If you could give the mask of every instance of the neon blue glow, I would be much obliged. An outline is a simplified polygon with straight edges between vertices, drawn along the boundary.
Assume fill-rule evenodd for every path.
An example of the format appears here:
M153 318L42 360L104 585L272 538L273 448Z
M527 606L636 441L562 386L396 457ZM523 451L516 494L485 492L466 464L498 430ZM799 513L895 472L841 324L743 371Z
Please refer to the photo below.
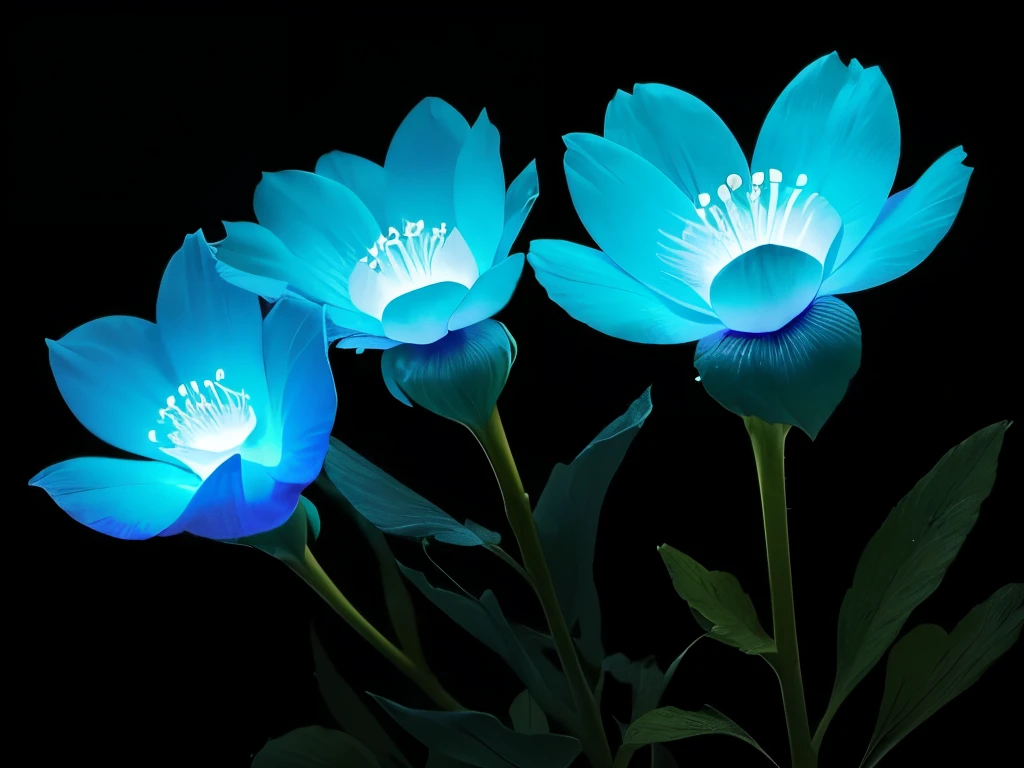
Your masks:
M426 98L411 111L396 131L383 166L337 150L320 157L314 173L291 171L265 174L254 195L254 207L259 224L225 222L226 238L213 245L225 280L274 301L293 293L327 307L329 340L344 348L387 349L404 343L425 345L493 316L511 299L526 257L508 253L538 194L537 172L533 162L506 188L497 132L484 110L472 127L457 110L438 98Z
M187 532L214 539L236 539L274 529L290 517L302 490L318 476L326 452L337 403L333 377L327 361L324 308L295 297L283 298L263 319L257 297L221 279L216 260L201 233L188 236L165 270L157 300L157 324L134 317L104 317L76 328L58 341L48 340L51 366L59 391L82 425L112 446L141 456L145 461L92 457L70 459L41 471L29 484L45 489L69 515L96 530L125 540Z
M921 263L949 230L962 202L971 172L960 147L944 155L911 187L889 197L899 158L900 127L892 92L877 66L865 69L854 59L846 66L835 52L810 64L784 90L765 119L750 165L725 123L697 97L664 85L636 85L632 93L618 92L607 108L603 135L566 135L565 174L577 213L600 250L548 239L531 243L529 260L548 295L575 318L604 333L632 341L655 344L685 343L718 334L742 334L743 343L720 343L702 348L702 383L728 409L772 421L771 414L797 413L795 424L814 436L841 399L860 359L859 325L849 309L835 298L819 307L824 297L867 289L895 279ZM765 367L783 367L806 354L802 366L824 360L827 349L834 369L823 392L805 392L815 381L805 370L786 388ZM748 361L758 359L758 376L753 375ZM747 354L747 361L714 357ZM743 387L763 389L738 397Z

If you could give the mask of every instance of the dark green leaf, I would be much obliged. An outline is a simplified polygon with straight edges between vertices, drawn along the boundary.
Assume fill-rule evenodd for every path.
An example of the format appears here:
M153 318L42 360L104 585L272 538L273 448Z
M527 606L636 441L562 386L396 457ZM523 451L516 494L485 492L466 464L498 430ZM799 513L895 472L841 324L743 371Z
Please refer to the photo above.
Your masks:
M400 647L421 668L429 668L420 643L415 612L405 583L400 574L394 557L384 535L362 515L342 496L324 473L318 479L318 484L356 524L369 543L378 561L381 584L389 617Z
M651 745L652 750L651 757L651 764L652 768L678 768L678 764L672 755L664 744L657 743Z
M503 658L545 710L562 723L571 728L575 721L575 715L571 707L552 690L545 676L538 667L538 662L547 661L523 647L516 632L505 617L493 593L485 591L479 600L436 587L430 584L422 573L399 564L403 573L426 598L479 641Z
M632 709L630 717L631 722L657 707L661 698L671 681L685 655L703 635L701 635L676 657L664 673L657 665L655 657L651 656L639 661L632 661L622 654L616 654L605 659L603 668L618 681L631 687L632 695Z
M948 452L893 510L864 550L857 567L852 586L846 593L839 616L837 676L828 709L833 714L853 689L876 664L900 632L913 610L935 591L978 518L981 504L991 491L995 481L997 461L1008 422L1002 422L982 429Z
M604 657L601 639L600 606L593 576L593 566L599 517L608 487L634 437L652 410L649 387L624 414L600 432L570 465L557 464L535 508L534 520L551 572L563 613L570 628L579 623L581 652L594 668L600 667Z
M684 711L671 706L654 710L646 714L628 727L622 744L635 747L656 743L665 743L695 736L720 734L735 737L754 747L774 764L774 762L747 732L721 713L707 705L698 711Z
M336 670L312 627L311 636L316 675L321 694L331 713L343 729L349 733L358 734L363 744L385 765L409 766L408 762L378 721L355 692Z
M281 526L274 530L227 542L257 548L290 565L301 565L304 561L308 537L311 531L316 536L320 529L319 515L314 505L305 496L300 496L298 504L289 519Z
M707 635L750 654L775 653L775 642L760 625L752 602L734 575L719 571L709 571L691 558L667 545L662 545L659 550L671 576L676 591L689 605L714 625L707 631Z
M549 734L524 734L508 729L496 718L489 714L469 711L453 712L410 709L375 695L375 700L409 733L432 750L480 768L567 768L580 752L580 744L576 739L568 736Z
M914 628L893 647L888 660L884 694L876 727L861 768L871 768L908 733L976 682L993 663L1017 642L1024 624L1024 583L1006 585L973 610L948 634L937 625L921 625Z
M270 740L255 756L251 768L341 768L381 768L375 757L349 734L316 726L311 726L294 730L277 739Z
M509 714L515 731L522 733L531 734L550 733L548 720L542 708L530 694L528 690L523 690L510 705Z
M440 752L432 751L428 754L428 759L425 768L466 768L468 764L447 756Z
M462 546L479 546L485 543L478 533L457 522L449 515L332 437L324 468L329 479L342 496L346 498L358 512L384 533L411 538L434 538L445 543ZM486 531L492 541L500 541L500 536L494 532ZM479 530L480 526L474 524L474 528Z

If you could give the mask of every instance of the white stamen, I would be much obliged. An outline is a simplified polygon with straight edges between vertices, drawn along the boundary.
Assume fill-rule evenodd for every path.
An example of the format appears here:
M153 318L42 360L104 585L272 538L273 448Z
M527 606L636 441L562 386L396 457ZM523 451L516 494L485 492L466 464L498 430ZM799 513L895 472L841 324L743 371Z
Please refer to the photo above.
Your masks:
M205 480L222 462L237 452L255 428L257 421L256 415L249 402L251 397L243 390L231 390L220 383L225 377L224 369L217 369L213 380L205 379L201 386L194 380L189 382L191 390L182 383L176 390L185 399L181 406L173 395L166 398L166 407L158 410L159 423L169 425L170 430L164 435L171 445L159 447L161 451L178 459ZM149 441L156 443L161 442L156 429L148 431Z
M783 186L783 173L777 168L750 174L751 191L735 194L743 185L743 176L729 173L725 183L718 186L714 195L703 191L697 195L696 219L681 215L682 231L660 233L667 239L662 241L660 257L682 279L706 300L710 302L710 285L720 270L735 258L761 245L773 244L801 250L824 264L830 247L841 226L840 216L817 192L805 191L808 180L807 173L796 174L795 184ZM768 190L763 189L767 176Z

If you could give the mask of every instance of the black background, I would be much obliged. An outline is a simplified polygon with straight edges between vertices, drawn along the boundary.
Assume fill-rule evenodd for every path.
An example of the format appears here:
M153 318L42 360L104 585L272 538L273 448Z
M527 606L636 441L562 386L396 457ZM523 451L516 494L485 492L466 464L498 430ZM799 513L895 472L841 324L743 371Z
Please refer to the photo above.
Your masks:
M710 103L750 155L763 117L782 88L811 60L832 50L884 68L900 110L903 149L895 190L908 186L944 151L963 143L975 172L953 231L923 265L899 281L847 298L863 327L863 363L845 399L814 443L794 429L787 453L798 621L812 720L824 710L834 674L836 617L860 551L891 507L948 448L990 422L1017 416L1018 295L1001 273L1017 254L996 248L1000 186L1012 183L992 142L982 59L941 54L947 43L877 45L860 38L712 35L714 24L578 31L491 22L477 27L395 20L386 28L322 18L63 17L34 19L9 29L14 85L8 152L11 225L19 244L4 254L28 284L7 285L19 318L5 335L26 349L7 373L8 448L28 465L7 479L18 486L49 463L84 454L116 455L76 423L52 382L44 342L106 313L153 317L161 271L186 234L202 227L211 241L221 236L220 220L252 220L252 192L263 170L312 169L319 155L338 148L381 162L397 124L422 96L442 96L472 121L484 106L499 129L508 181L536 156L542 192L515 250L540 237L590 242L571 205L561 167L565 132L601 132L604 108L616 89L652 81L677 85ZM103 537L69 519L40 490L28 489L11 513L26 527L13 591L29 610L12 630L27 642L29 662L8 658L12 676L26 682L21 715L44 734L44 755L107 765L191 764L243 767L267 739L326 718L312 673L308 633L310 617L352 685L416 706L425 702L286 569L260 552L187 537L129 543ZM500 405L526 487L536 499L555 461L568 461L652 383L654 408L611 488L603 513L596 560L608 653L656 654L663 668L699 631L668 581L655 546L668 541L710 567L735 572L771 626L755 471L743 426L694 383L693 347L642 346L606 337L574 321L549 301L528 267L514 299L500 316L519 342L519 356ZM334 434L455 516L472 518L509 536L490 468L465 429L391 399L380 380L378 353L330 352L340 399ZM939 591L912 618L951 628L969 609L1008 581L1020 579L1020 435L1008 432L996 491ZM1013 748L1019 723L1021 652L1015 648L974 687L907 738L886 764L960 765ZM735 718L782 764L787 747L776 681L767 665L712 641L696 645L663 701L691 709L708 702ZM509 669L434 609L417 599L427 653L449 689L466 705L502 714L520 688ZM324 523L316 553L342 589L374 620L385 618L371 557L355 530L314 490ZM881 664L844 705L824 741L822 766L857 766L873 726L883 681ZM506 567L484 552L436 546L436 557L473 591L495 586L507 615L536 623L540 612ZM681 764L768 765L739 741L712 736L672 746ZM628 716L626 691L609 688L613 715ZM421 567L417 546L397 542L399 558Z

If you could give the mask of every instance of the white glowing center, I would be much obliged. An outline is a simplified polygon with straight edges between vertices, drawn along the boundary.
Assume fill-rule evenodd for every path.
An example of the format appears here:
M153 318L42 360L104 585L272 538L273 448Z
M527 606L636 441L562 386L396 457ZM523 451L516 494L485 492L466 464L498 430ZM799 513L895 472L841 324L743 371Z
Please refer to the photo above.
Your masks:
M455 282L470 289L479 275L478 267L462 236L454 229L450 234L444 221L439 226L426 229L423 219L415 222L405 221L403 232L391 226L386 236L382 234L356 266L349 281L349 292L354 305L360 310L380 319L387 304L397 297L418 289L441 282Z
M660 231L671 243L661 243L664 252L658 256L677 271L684 281L708 302L711 283L724 266L742 254L762 245L775 244L802 251L824 264L830 248L842 225L841 217L828 202L816 192L807 192L808 175L799 173L792 185L783 186L783 174L778 169L769 169L767 190L764 171L751 174L751 192L733 195L743 184L740 174L730 174L713 199L710 193L699 193L697 200L697 220L681 217L685 225L681 235Z
M224 369L217 369L214 380L204 380L201 388L196 380L178 386L181 402L173 395L167 398L165 408L159 409L159 423L169 425L172 430L165 435L172 445L160 446L160 450L178 459L205 480L225 460L236 453L255 428L257 420L254 410L249 403L250 397L244 390L234 391L221 384L225 376ZM151 442L160 442L157 432L154 428L147 433Z

